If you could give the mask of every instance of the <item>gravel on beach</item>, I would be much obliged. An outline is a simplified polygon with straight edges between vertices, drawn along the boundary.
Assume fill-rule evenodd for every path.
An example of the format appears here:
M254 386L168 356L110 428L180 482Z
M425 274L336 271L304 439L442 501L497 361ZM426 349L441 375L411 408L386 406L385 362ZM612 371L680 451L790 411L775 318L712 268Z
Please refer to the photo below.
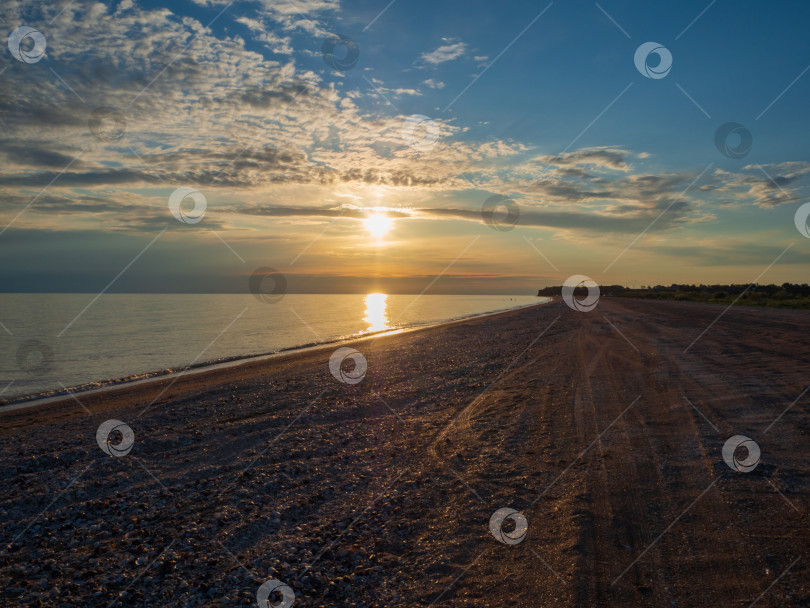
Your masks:
M366 374L357 384L341 382L329 370L333 346L172 380L167 379L0 414L1 459L0 606L257 606L257 590L267 581L280 581L295 593L295 606L395 607L416 606L706 606L723 605L810 606L810 488L808 396L809 312L734 307L713 324L722 306L603 298L593 313L578 313L559 302L412 332L350 343L368 362ZM735 434L754 439L761 449L761 462L749 473L733 470L722 458L723 443ZM135 434L131 452L116 458L104 453L95 436L100 425L110 419L124 422ZM525 538L511 545L490 532L490 517L500 508L513 508L529 523Z

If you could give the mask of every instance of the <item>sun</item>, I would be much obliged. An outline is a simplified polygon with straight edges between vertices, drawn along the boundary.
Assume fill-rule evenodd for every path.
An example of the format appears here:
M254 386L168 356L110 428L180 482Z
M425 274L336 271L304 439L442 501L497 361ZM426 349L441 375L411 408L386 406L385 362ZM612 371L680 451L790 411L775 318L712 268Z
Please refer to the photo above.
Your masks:
M393 224L393 220L383 213L374 213L366 218L364 221L364 225L367 231L378 240L381 240L391 229Z

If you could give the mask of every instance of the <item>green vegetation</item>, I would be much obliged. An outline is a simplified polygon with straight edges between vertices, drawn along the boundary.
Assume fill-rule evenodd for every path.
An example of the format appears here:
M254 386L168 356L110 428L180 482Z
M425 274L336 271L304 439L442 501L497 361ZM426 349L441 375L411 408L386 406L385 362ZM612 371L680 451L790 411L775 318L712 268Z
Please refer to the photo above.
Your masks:
M631 288L619 285L600 286L600 292L603 296L641 298L663 300L688 301L712 303L799 309L810 309L810 285L802 284L783 283L782 285L737 284L725 285L695 285L681 284L646 286L639 288ZM560 296L561 286L541 288L537 296ZM578 288L575 292L576 297L584 297L587 293L586 288Z

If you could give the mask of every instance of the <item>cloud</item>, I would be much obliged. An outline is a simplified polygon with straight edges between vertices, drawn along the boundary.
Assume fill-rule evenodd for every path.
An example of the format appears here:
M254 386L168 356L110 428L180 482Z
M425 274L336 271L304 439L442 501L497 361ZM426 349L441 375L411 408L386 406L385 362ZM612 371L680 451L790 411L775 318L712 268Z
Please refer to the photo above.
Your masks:
M726 204L750 203L763 208L771 208L781 205L794 203L804 199L799 190L806 181L806 176L810 171L810 163L802 161L792 161L765 165L749 165L742 168L746 173L734 173L718 169L713 172L716 183L714 191L727 197Z
M368 217L369 210L358 207L348 205L332 207L304 207L257 205L252 205L238 209L239 213L250 215L269 217L310 217L321 218L341 218L362 220ZM396 210L385 210L386 215L394 219L410 218L413 214L409 212Z
M261 16L277 23L287 30L301 29L317 36L324 36L328 34L321 19L324 14L332 13L340 9L340 0L297 0L291 1L257 0L258 11ZM230 6L234 0L191 0L196 4L204 6ZM260 22L250 17L243 16L236 20L257 31L259 28L253 26Z
M584 211L571 211L555 209L540 209L528 207L520 207L520 217L517 225L570 230L583 230L599 234L612 233L638 233L648 228L659 213L648 212L638 213L631 216L626 216ZM449 219L454 218L484 223L480 209L445 209L416 209L416 215ZM686 210L682 207L665 216L653 226L655 231L664 231L683 224Z
M445 83L441 81L436 80L432 78L425 80L422 83L430 88L435 89L442 89L445 87Z
M423 94L415 88L390 88L383 86L384 84L382 80L375 78L371 78L370 81L374 87L371 95L376 97L377 95L384 97L387 95L398 96L406 95L415 96L420 96Z
M649 155L621 146L588 147L550 156L517 141L502 139L479 140L449 116L433 117L440 136L432 150L413 150L401 136L406 116L392 107L369 109L365 96L414 97L424 94L412 86L390 87L375 79L376 90L343 89L341 80L300 67L290 55L294 31L305 18L315 21L338 6L337 1L296 1L297 13L286 3L260 2L258 11L236 17L238 35L215 33L193 18L179 16L168 10L121 4L116 8L76 2L55 19L47 35L63 43L49 46L48 64L87 102L83 104L52 72L15 64L6 69L0 103L4 124L0 169L0 200L4 209L21 209L46 184L53 199L43 197L19 221L25 225L50 226L54 216L69 216L86 227L142 230L165 215L165 191L182 184L206 190L206 195L227 201L226 212L242 217L275 216L344 195L361 198L374 188L413 206L412 218L479 221L478 204L454 205L474 191L511 195L521 206L525 225L571 230L627 232L643 228L664 209L668 209L653 231L706 220L722 203L770 207L797 200L810 163L763 165L771 180L755 165L733 172L714 171L681 196L698 173L694 169L652 173L639 171L633 163ZM118 107L126 121L124 137L112 142L98 141L91 132L87 120L98 106ZM421 56L422 65L440 65L468 53L466 42L446 38L440 47ZM256 205L282 192L297 204ZM0 5L0 14L7 23L18 18L16 5ZM331 211L307 211L309 217L333 217L342 207L330 204ZM440 90L445 83L431 77L420 84ZM264 44L283 56L255 51ZM45 7L45 17L52 18L59 11ZM108 221L117 209L121 221Z
M19 167L40 168L64 168L73 162L71 166L78 168L84 165L80 161L74 161L75 151L71 154L47 148L41 148L7 141L0 142L0 154L3 158L6 165L15 165Z
M789 190L790 187L795 185L802 180L810 171L810 162L786 162L762 166L746 166L745 169L750 171L759 170L763 178L750 177L748 195L754 198L755 204L762 207L768 207L797 202L800 198L797 193Z
M647 228L658 215L660 210L656 208L645 209L633 214L614 214L552 209L541 209L521 206L518 226L584 230L601 233L637 233ZM353 206L315 207L304 207L261 205L252 205L234 211L243 214L270 217L289 217L360 220L365 219L369 210ZM425 219L470 221L485 224L480 208L421 207L401 210L393 209L385 210L386 215L394 219ZM683 223L688 209L688 205L673 205L668 216L656 223L655 231L666 230Z
M265 31L266 27L262 22L256 19L244 16L236 18L236 23L241 23L253 31Z
M802 264L807 265L810 261L810 253L796 249L785 252L783 247L757 244L746 241L725 243L721 245L707 245L700 243L691 243L687 246L679 245L669 245L657 243L653 246L645 245L640 245L639 249L687 261L691 264L699 266L758 266L763 267L772 263L778 256L780 265Z
M553 156L538 156L532 161L538 164L551 165L558 167L587 166L602 169L609 169L628 172L630 168L627 160L630 155L629 151L620 148L604 147L592 147Z
M268 49L277 54L291 55L294 50L292 46L290 37L285 37L279 36L271 32L261 32L256 35L255 38L263 43Z
M436 66L443 63L454 60L464 55L468 49L468 45L464 42L446 38L442 40L447 43L430 52L423 53L419 59L420 63L432 66Z

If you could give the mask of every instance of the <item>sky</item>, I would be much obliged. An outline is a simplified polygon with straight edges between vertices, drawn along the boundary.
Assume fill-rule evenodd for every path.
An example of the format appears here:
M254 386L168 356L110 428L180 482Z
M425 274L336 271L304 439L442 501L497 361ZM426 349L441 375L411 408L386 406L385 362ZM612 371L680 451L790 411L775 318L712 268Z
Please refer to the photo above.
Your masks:
M12 292L245 292L257 268L271 268L285 276L290 293L528 293L586 274L600 284L809 282L810 240L794 225L795 212L808 200L810 64L810 5L796 0L775 6L753 1L708 0L656 3L623 0L532 2L378 0L202 0L39 3L0 0L0 16L8 42L0 62L0 291Z

